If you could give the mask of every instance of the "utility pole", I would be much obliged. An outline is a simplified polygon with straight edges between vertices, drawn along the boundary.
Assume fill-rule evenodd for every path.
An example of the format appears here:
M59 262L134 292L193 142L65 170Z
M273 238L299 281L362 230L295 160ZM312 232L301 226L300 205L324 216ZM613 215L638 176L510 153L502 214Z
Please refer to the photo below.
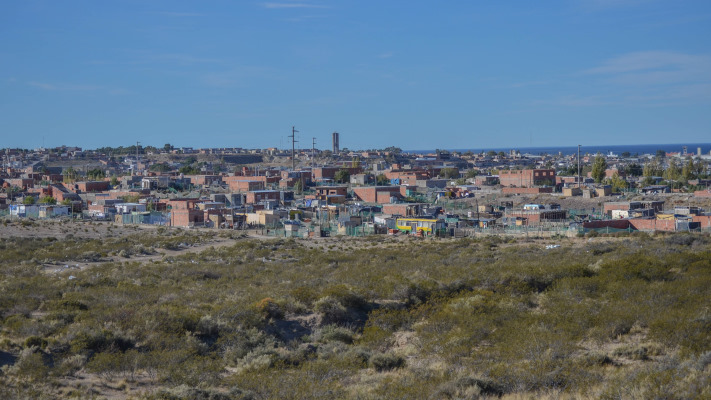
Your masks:
M300 132L296 130L294 126L292 126L292 134L289 136L292 140L292 171L296 170L295 169L295 143L298 142L295 138L295 133L296 133Z
M581 179L580 160L580 153L581 145L578 145L577 161L578 165L578 188L582 187L581 186Z

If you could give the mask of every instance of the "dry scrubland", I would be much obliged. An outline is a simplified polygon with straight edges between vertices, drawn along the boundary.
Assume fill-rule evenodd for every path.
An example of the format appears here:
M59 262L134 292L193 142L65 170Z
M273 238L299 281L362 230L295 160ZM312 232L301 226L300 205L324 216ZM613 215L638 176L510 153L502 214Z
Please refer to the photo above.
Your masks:
M32 398L247 399L343 398L348 399L605 398L610 399L709 398L711 391L711 238L706 235L646 235L522 241L492 237L479 240L406 240L383 237L312 242L274 239L258 240L237 235L166 230L98 229L95 238L77 235L92 226L74 227L71 235L60 240L41 235L43 227L36 227L37 237L0 236L0 393L3 400ZM560 248L545 250L549 243L561 244Z

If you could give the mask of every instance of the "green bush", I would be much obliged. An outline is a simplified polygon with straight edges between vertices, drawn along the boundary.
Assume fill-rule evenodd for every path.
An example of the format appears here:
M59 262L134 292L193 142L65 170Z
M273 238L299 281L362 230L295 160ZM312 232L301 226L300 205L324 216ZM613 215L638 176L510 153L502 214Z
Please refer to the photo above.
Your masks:
M41 349L47 347L48 343L46 339L36 336L31 336L27 338L26 338L24 342L24 346L27 348L33 347L33 346L37 347Z
M331 324L345 321L348 313L346 308L335 298L328 296L319 299L314 305L314 310L321 314L323 323L326 324Z
M354 335L352 331L344 327L337 326L331 325L327 325L322 328L319 335L320 341L327 342L335 341L344 343L349 344L353 343L354 339Z
M372 355L369 360L369 365L377 371L380 372L405 367L405 359L398 355L391 353L378 353Z

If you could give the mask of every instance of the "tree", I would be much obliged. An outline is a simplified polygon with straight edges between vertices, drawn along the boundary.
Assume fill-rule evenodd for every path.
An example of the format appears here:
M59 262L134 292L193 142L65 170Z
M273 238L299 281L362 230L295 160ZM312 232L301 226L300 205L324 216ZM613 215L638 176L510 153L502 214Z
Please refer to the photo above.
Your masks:
M101 180L105 178L105 172L99 168L95 168L87 171L87 179L94 180Z
M173 146L169 143L167 143L163 146L163 150L166 152L170 152L169 151L173 150Z
M643 168L640 164L634 163L630 164L625 167L625 172L630 176L642 176L643 172Z
M605 177L606 173L607 165L605 157L598 153L593 161L592 172L591 174L594 179L596 183L601 183Z
M478 174L478 170L472 169L470 169L466 174L466 178L475 178Z
M621 155L622 158L629 158L631 155L632 154L628 151L624 151L626 152L622 152Z
M150 171L161 172L167 172L171 170L170 166L169 166L165 163L158 163L151 165L149 168Z
M33 196L25 196L23 200L23 204L28 205L30 205L35 204L36 200Z
M117 186L119 185L119 181L117 176L115 175L113 175L111 179L110 184L113 186Z
M459 171L455 168L444 168L440 170L439 176L444 178L446 179L459 178Z
M664 158L666 157L666 153L665 150L660 149L656 151L656 158Z
M334 180L338 183L346 183L350 181L350 174L348 170L346 169L342 169L338 171L337 171L334 176Z
M68 167L67 169L63 170L63 180L65 183L69 183L74 182L77 178L77 173L74 169L73 167Z
M40 199L40 203L47 204L56 204L56 200L54 197L50 196L45 196Z
M689 158L687 164L683 167L682 172L682 179L687 182L692 179L696 177L695 168L694 162L692 158Z
M681 177L681 171L675 158L671 158L668 164L668 166L664 173L664 178L668 181L678 181Z
M695 177L700 178L704 177L706 167L704 163L701 159L697 159L695 163L694 164L694 171Z
M628 187L628 183L625 179L621 178L617 172L616 171L610 179L609 178L610 186L611 184L613 192L618 192Z
M380 174L376 176L376 184L380 186L390 185L390 180L383 174Z
M293 190L298 194L300 194L303 190L303 186L301 178L294 183Z
M645 165L643 171L643 177L658 177L663 175L664 171L659 160L655 158L647 163Z

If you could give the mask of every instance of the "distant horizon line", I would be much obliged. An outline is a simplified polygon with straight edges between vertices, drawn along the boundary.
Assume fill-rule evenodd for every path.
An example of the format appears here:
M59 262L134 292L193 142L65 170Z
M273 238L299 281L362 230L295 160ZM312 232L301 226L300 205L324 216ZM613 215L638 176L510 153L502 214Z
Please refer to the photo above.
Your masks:
M648 143L603 145L562 145L536 146L525 146L487 147L465 148L417 149L403 149L403 152L411 153L435 152L438 150L443 150L451 152L463 152L479 150L480 151L490 151L494 150L498 151L517 150L539 150L562 149L576 149L580 146L582 151L586 148L595 148L593 149L607 148L611 150L618 150L623 148L640 147L661 147L657 150L669 150L662 147L678 146L680 151L684 145L690 148L687 150L691 150L691 147L698 147L711 146L711 142L684 142L680 143Z
M597 149L602 148L616 149L633 147L663 147L678 146L680 150L684 146L711 146L711 142L683 142L679 143L637 143L633 144L575 145L548 145L526 146L489 146L458 148L404 149L396 145L391 145L380 148L373 148L351 149L345 146L340 150L356 151L383 150L389 147L399 147L403 152L410 153L435 152L438 150L443 150L451 152L484 151L488 151L495 150L500 151L521 150L523 149L530 150L571 149L576 149L579 145L582 149L589 148L593 148ZM14 147L5 147L1 150L10 149L28 150L49 149L67 147L78 147L84 150L97 150L104 147L132 147L136 144L122 145L108 145L92 148L86 148L80 145L63 145L30 148ZM175 149L185 148L202 149L229 148L238 148L247 150L266 149L274 148L285 151L291 149L283 149L273 146L262 147L222 146L209 146L199 147L184 145L179 146L170 144ZM156 146L149 144L139 146L143 148L150 147L161 149L165 146ZM315 150L326 151L330 151L332 148L318 149ZM296 150L308 150L311 148L300 148ZM661 148L658 150L668 150Z

